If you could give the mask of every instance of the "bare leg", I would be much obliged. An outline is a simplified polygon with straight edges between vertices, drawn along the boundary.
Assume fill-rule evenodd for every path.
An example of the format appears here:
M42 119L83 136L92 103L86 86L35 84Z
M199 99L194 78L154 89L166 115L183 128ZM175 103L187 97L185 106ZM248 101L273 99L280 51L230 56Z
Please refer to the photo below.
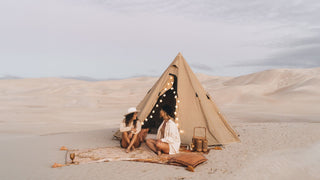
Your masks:
M134 149L133 144L136 143L134 142L138 140L137 137L139 135L135 134L134 134L132 139L131 140L131 141L128 147L127 148L126 152L128 153L133 146L133 150Z
M139 136L140 142L144 142L149 130L148 128L146 129L142 129L139 134Z
M161 144L161 140L157 140L155 145L157 150L157 155L160 156L161 154L161 149L159 147L160 142Z
M127 132L123 132L122 135L122 139L124 139L129 145L130 143L129 133Z
M128 138L131 140L133 136L133 133L129 132L128 134Z
M128 147L130 143L130 139L128 138L128 134L129 133L125 132L123 134L122 132L121 146L123 148L127 148Z
M129 144L123 139L119 142L122 144L120 144L122 148L127 148Z
M158 141L157 140L156 145L158 155L161 155L161 152L164 152L165 154L169 154L169 144L164 142Z
M144 129L142 129L138 134L138 140L139 142L143 142L143 136L142 138L144 131Z
M139 141L139 136L138 134L137 138L133 144L132 148L134 151L134 148L138 148L141 144L142 142Z
M156 153L157 153L156 142L158 142L154 139L147 139L146 141L146 145L153 151Z

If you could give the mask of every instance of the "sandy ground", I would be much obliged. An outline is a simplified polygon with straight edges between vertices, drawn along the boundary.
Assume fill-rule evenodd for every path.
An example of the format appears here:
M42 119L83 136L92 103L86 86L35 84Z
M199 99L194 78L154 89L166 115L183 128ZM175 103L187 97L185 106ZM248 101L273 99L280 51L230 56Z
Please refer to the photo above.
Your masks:
M320 179L320 68L314 69L296 69L290 70L282 69L265 71L240 77L215 77L198 74L199 79L211 95L229 122L239 134L242 142L228 145L221 151L212 151L207 155L208 161L198 166L195 172L186 171L183 167L135 162L119 162L97 163L53 169L51 165L56 162L63 163L65 152L58 149L62 146L70 148L89 148L119 145L117 141L112 140L112 135L117 129L122 118L128 107L137 105L146 93L157 79L145 77L122 80L90 82L68 79L50 78L32 79L0 80L0 179L148 179L206 179L210 178L229 179Z

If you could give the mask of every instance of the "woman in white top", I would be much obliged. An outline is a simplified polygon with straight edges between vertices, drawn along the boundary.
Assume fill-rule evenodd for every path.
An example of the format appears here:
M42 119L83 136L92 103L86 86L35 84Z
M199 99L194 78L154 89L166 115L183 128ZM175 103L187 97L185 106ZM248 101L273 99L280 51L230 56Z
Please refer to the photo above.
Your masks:
M138 136L138 135L141 130L141 124L139 120L137 118L137 112L136 108L133 107L128 109L128 113L125 115L125 119L120 123L120 132L122 132L122 139L120 140L120 144L122 148L127 148L126 151L127 153L130 152L131 148L133 150L138 147L140 146L141 142L139 137Z
M180 144L181 144L180 136L177 125L173 122L174 114L172 107L168 105L164 105L161 109L160 113L160 117L162 117L163 121L159 128L158 127L157 139L147 139L146 142L147 146L153 151L159 155L161 155L162 152L168 154L174 154L179 153Z

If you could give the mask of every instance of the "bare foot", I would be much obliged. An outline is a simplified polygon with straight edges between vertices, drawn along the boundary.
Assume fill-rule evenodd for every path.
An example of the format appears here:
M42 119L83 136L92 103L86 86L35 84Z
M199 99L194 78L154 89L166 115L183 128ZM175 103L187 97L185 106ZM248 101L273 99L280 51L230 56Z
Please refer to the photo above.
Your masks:
M133 146L131 148L133 152L135 149L135 147Z
M162 155L161 154L161 151L157 151L158 156Z
M129 146L126 150L126 153L129 153L130 151Z

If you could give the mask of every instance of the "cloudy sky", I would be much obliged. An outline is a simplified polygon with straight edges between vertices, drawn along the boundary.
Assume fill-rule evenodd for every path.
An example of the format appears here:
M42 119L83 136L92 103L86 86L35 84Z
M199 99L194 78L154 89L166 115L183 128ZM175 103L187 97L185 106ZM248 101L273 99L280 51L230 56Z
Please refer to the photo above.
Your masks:
M114 79L138 76L159 76L171 62L177 54L181 52L195 72L221 76L236 76L273 68L307 68L320 66L320 0L314 0L218 0L178 0L172 1L164 0L28 0L15 1L11 0L0 0L0 76L39 77L59 77L84 76L101 79Z

